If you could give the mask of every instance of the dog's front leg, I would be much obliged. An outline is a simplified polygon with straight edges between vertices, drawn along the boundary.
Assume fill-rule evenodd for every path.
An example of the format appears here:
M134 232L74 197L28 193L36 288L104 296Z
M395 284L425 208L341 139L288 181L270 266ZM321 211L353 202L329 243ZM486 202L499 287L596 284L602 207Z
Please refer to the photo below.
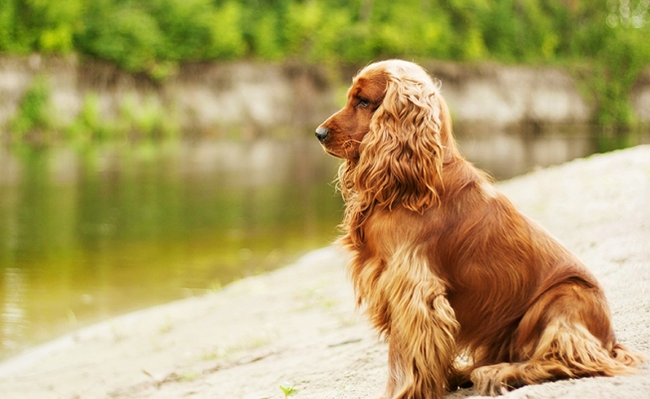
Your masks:
M426 259L415 255L407 256L392 264L381 278L386 284L385 288L390 311L389 348L389 380L385 397L391 399L425 399L442 398L448 389L449 379L454 371L454 363L456 355L455 337L460 329L453 310L447 300L443 283L430 271Z

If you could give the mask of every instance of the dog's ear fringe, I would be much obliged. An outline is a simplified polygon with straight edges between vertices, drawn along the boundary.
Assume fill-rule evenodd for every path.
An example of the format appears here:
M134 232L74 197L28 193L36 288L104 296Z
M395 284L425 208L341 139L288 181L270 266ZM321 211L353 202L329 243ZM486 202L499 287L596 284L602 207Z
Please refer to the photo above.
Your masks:
M399 205L415 212L422 213L431 207L439 205L440 201L439 194L443 187L442 180L443 147L441 140L441 133L443 118L438 98L438 85L411 79L390 77L388 81L386 94L383 102L375 112L370 125L370 129L364 138L359 159L346 161L339 171L339 187L347 204L346 215L343 226L347 229L359 230L358 235L362 234L359 228L364 222L365 215L374 207L390 208ZM354 241L363 242L363 237L354 235L353 231L348 231Z
M393 78L388 81L386 95L382 104L375 113L370 125L370 130L364 139L361 155L355 169L357 190L359 194L367 197L364 202L390 208L396 204L420 213L439 203L439 191L442 181L442 166L441 119L436 87L425 82L413 81Z

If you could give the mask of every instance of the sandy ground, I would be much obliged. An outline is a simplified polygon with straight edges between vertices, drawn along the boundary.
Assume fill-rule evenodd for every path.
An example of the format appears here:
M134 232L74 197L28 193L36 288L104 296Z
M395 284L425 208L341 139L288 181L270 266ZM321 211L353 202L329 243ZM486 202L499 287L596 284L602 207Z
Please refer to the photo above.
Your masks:
M279 386L286 382L298 390L296 398L366 398L380 392L386 380L386 345L377 338L362 315L355 311L351 288L344 271L344 256L334 248L326 248L309 253L295 264L265 275L246 279L230 285L218 292L169 304L117 318L79 331L0 364L0 397L5 399L90 398L284 398ZM602 283L609 299L618 336L623 343L650 355L650 145L627 150L583 159L501 183L498 187L507 194L523 212L538 220L587 263ZM638 375L624 377L571 380L521 388L508 394L506 398L650 398L650 365L646 364ZM449 398L475 397L476 391L468 389L449 394Z

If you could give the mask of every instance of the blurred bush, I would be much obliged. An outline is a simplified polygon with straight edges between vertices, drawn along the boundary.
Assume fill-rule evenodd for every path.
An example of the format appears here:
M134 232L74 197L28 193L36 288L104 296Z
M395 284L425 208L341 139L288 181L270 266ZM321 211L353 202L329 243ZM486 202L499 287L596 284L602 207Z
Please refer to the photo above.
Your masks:
M361 62L389 56L418 57L457 60L494 60L508 62L552 62L569 58L595 58L607 61L609 51L620 52L611 43L621 43L627 49L631 43L635 50L629 56L647 64L650 0L406 0L398 2L388 0L5 0L0 3L0 52L14 54L40 52L65 54L73 51L113 62L131 71L152 71L156 65L188 61L252 57L264 60L275 60L290 57L316 62Z
M17 111L10 123L11 132L15 139L20 139L28 133L33 131L48 132L51 128L53 124L53 118L50 112L50 108L48 103L49 99L50 88L49 83L44 76L40 75L34 78L31 85L28 89L18 105Z

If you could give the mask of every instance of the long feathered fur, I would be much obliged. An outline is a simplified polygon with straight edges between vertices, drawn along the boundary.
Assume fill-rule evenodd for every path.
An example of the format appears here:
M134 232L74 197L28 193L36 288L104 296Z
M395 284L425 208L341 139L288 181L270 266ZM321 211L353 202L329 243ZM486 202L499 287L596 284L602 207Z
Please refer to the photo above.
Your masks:
M364 217L376 206L390 209L396 204L420 213L434 205L438 204L442 169L442 151L440 135L442 121L437 99L439 86L426 83L421 75L418 79L410 78L409 74L418 73L418 70L407 70L395 68L390 76L386 76L386 88L384 99L373 114L369 129L362 142L363 149L357 158L347 160L341 166L339 173L340 188L347 205L344 226L349 228L351 235L362 233L358 227L363 223ZM351 236L352 242L361 243L362 237ZM435 134L421 134L428 131ZM410 80L409 85L403 83Z
M348 93L348 104L319 127L316 134L328 153L346 159L339 171L339 185L346 204L341 243L352 253L350 272L359 305L364 306L374 326L389 342L389 378L384 398L436 399L461 385L472 383L480 393L496 395L519 386L564 378L617 375L635 372L644 357L616 342L605 297L595 278L580 261L538 225L519 213L511 203L491 185L490 180L462 157L453 140L450 114L439 87L420 66L403 61L392 60L369 65L356 76ZM466 366L459 366L458 357L463 356Z

